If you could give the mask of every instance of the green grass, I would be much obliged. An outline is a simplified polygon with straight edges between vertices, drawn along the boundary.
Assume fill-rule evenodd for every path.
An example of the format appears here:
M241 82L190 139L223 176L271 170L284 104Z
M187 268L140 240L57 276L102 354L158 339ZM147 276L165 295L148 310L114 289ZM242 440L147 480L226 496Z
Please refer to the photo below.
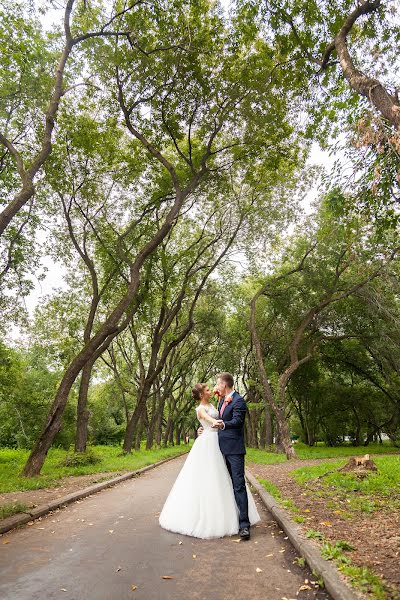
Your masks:
M322 544L320 547L322 557L327 560L332 560L340 571L349 578L351 585L357 589L367 593L369 598L376 600L386 600L389 589L386 583L380 577L376 575L367 567L360 567L352 564L351 558L344 553L354 551L354 547L346 541L340 540L335 543L328 541L320 532L313 530L306 531L306 537L318 540Z
M305 518L297 514L301 511L299 509L291 499L284 499L281 493L278 488L274 484L267 480L259 478L259 481L267 491L269 493L275 498L280 505L296 515L295 520L298 522L304 522Z
M348 577L352 586L358 589L368 593L370 598L377 600L386 600L388 588L386 584L368 568L353 565L350 557L343 552L351 552L355 548L343 539L333 543L326 539L324 535L318 531L310 529L305 532L306 537L317 540L320 544L321 556L327 560L333 560L340 571ZM299 510L292 500L285 500L277 486L267 480L259 478L259 481L268 492L283 506L287 508L293 513L298 513ZM304 522L304 518L295 514L294 519L298 522ZM301 557L294 560L300 565L304 566L304 559ZM319 584L322 588L324 583L320 580ZM308 469L318 469L318 467L311 467ZM332 468L332 463L328 463L331 470Z
M366 567L361 567L350 564L343 564L339 566L339 570L348 577L352 585L362 591L369 594L369 596L377 600L384 600L388 597L387 595L388 589L382 580L369 569Z
M372 444L367 447L355 447L350 445L346 445L334 447L328 447L323 444L319 444L313 447L300 443L296 443L294 447L299 459L303 460L347 457L368 454L400 454L400 449L386 443L382 444ZM286 462L286 458L284 455L264 450L249 448L247 451L247 461L258 464L272 464Z
M61 462L72 455L64 450L58 449L51 449L45 462L40 476L29 478L20 475L29 454L29 450L0 449L0 493L15 491L31 490L57 486L61 477L84 475L95 473L132 471L183 452L189 448L183 445L159 449L147 450L143 449L139 452L134 452L130 455L121 456L121 447L109 446L99 446L93 447L93 452L101 461L94 464L79 464L75 466L61 466Z
M19 502L12 502L2 505L4 506L0 506L0 519L4 519L18 513L23 512L28 510L28 506L26 504Z
M268 493L272 495L278 502L282 501L282 497L281 493L277 487L272 483L267 480L259 478L259 482L261 483Z
M371 513L384 508L400 508L400 456L380 456L373 458L379 472L372 472L363 478L359 478L352 472L329 472L344 465L346 461L340 461L332 463L323 463L318 465L294 470L289 474L301 485L307 487L308 494L329 498L328 504L330 508L344 509L346 513L366 512ZM326 473L324 477L317 479Z
M250 448L246 448L246 461L249 462L259 464L272 464L286 462L286 458L285 455L258 449Z

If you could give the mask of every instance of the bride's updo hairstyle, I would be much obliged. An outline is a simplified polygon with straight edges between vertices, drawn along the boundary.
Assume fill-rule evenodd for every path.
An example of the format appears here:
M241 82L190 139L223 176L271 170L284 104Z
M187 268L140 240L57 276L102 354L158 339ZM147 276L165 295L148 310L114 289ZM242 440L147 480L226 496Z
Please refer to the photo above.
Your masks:
M198 401L200 400L204 390L207 386L207 384L203 383L197 383L192 390L192 395L195 400Z

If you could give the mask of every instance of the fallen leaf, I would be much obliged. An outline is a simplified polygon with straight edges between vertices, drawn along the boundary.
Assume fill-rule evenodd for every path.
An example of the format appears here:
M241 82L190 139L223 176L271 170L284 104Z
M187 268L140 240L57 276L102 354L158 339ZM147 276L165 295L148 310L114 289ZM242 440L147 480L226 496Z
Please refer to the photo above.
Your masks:
M263 570L257 567L256 570L257 573L261 573L262 571Z
M196 559L198 557L196 556L198 555L194 554L192 555L193 559Z
M167 580L171 580L175 578L172 576L165 575L161 577L162 579Z
M285 551L285 549L283 549L279 550L280 553L284 553Z
M309 513L311 512L310 509L305 509L304 512Z
M3 541L4 546L5 544L9 544L10 542L10 540L7 540Z
M273 553L269 553L271 554L266 555L266 557L272 557L273 555Z
M312 588L308 585L303 585L301 586L300 587L298 591L300 592L301 591L311 590Z
M332 527L332 523L328 521L325 521L320 523L321 524L328 527Z
M239 539L231 540L234 542L240 542L241 541L240 537Z
M131 590L133 591L137 590L137 586L135 585L131 585Z
M182 545L184 543L181 541L179 541L179 545Z
M67 592L67 589L63 588L61 588L60 591Z
M109 530L109 533L112 534L114 530Z
M27 523L28 526L32 526L34 523L34 521L31 521Z

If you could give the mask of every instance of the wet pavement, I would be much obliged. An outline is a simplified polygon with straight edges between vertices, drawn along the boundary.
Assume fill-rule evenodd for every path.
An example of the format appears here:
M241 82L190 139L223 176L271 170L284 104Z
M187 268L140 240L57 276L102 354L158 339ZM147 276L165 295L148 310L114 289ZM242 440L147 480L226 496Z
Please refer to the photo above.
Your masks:
M310 571L293 563L297 554L256 495L255 497L262 520L260 524L252 528L252 539L247 542L239 541L237 536L215 540L201 540L165 531L159 527L158 516L168 493L185 459L183 457L167 463L140 476L70 505L28 525L0 537L0 600L123 600L128 599L147 600L186 600L190 599L227 600L238 598L245 600L291 600L330 599L326 592L315 589ZM218 507L210 505L210 510L217 511Z

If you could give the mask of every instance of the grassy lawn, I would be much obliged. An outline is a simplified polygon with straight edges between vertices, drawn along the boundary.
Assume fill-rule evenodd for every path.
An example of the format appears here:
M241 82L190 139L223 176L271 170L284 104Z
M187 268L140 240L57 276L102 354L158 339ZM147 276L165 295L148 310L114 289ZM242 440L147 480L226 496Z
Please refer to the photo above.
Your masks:
M380 456L373 458L379 472L371 472L367 477L361 478L350 472L329 472L344 465L346 461L326 463L294 470L290 474L296 481L306 489L308 495L317 495L329 499L328 507L344 511L347 515L359 512L373 512L386 508L400 509L400 456Z
M311 447L301 443L296 443L295 448L299 460L335 458L357 456L367 454L391 454L396 453L400 455L400 449L388 444L372 444L367 447L355 447L350 445L346 445L334 447L328 447L322 444ZM286 458L284 455L252 448L247 448L247 461L259 464L272 464L286 462Z
M398 597L392 574L397 570L396 559L388 560L385 553L388 543L393 549L393 530L396 534L396 516L400 508L400 454L398 449L387 444L364 447L343 446L331 448L320 445L310 448L302 444L296 444L296 451L300 460L321 459L320 464L299 466L299 462L289 472L290 462L281 456L260 450L248 450L248 461L258 464L263 475L258 477L261 484L280 504L290 512L292 520L304 524L306 537L314 539L319 543L322 556L327 560L332 560L354 587L363 592L372 600L386 600ZM370 473L365 477L357 477L355 473L334 471L344 465L350 456L359 456L370 453L379 471ZM364 550L369 548L372 558L378 554L380 567L364 564L357 547L361 538ZM388 534L385 550L381 549L380 539L384 536L386 516L378 511L385 511L393 516L393 525ZM377 528L370 530L365 525L372 517L378 524L382 518L382 537ZM285 469L278 467L261 469L261 465L285 463ZM329 530L306 529L312 524L320 529L319 525L333 528ZM302 487L295 489L291 483L292 478ZM326 463L327 458L335 460Z
M21 477L21 472L29 454L29 450L0 449L0 493L37 489L57 486L60 478L67 476L74 476L105 472L122 472L135 470L183 452L189 448L183 444L182 445L159 449L147 450L143 449L139 452L134 452L130 455L121 456L121 447L109 446L99 446L93 447L93 455L99 458L98 462L76 466L60 466L61 461L72 454L60 449L51 449L45 462L40 476L31 478Z

